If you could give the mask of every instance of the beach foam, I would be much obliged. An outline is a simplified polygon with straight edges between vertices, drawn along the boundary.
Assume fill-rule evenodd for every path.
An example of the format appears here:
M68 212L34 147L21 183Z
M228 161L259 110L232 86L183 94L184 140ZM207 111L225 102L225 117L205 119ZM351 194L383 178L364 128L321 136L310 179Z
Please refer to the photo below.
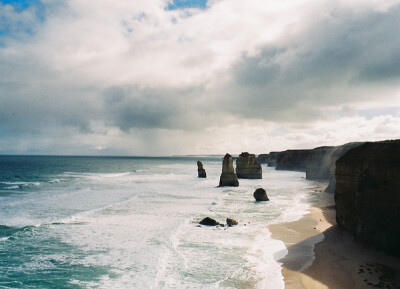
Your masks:
M36 262L30 262L26 272L44 272L52 266L56 269L48 279L57 280L59 287L74 285L105 288L283 288L279 259L287 252L282 242L271 238L267 225L297 219L304 214L308 205L305 190L310 183L301 178L305 174L294 172L280 172L264 167L264 178L256 180L240 180L239 188L217 187L221 170L221 161L203 161L208 177L198 180L196 162L167 162L164 158L161 162L143 160L127 167L121 172L80 172L66 169L60 174L44 175L43 185L34 186L34 191L12 197L0 205L0 223L21 226L40 224L29 232L21 231L16 239L11 242L12 248L21 259L28 253L35 257ZM233 227L198 227L198 222L207 215L222 223L229 217L237 220L239 224ZM258 186L265 188L271 201L260 203L254 202L253 193ZM10 249L2 246L4 241L0 245L0 251Z

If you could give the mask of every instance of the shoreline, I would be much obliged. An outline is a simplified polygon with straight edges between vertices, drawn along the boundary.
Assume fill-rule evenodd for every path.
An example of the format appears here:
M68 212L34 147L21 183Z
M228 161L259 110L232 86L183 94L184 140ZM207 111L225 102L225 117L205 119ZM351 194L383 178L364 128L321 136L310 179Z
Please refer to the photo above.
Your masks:
M400 259L367 248L361 244L355 242L351 236L336 226L333 194L325 193L321 184L310 191L312 203L308 213L299 220L292 222L270 225L269 228L272 238L283 241L288 251L287 255L278 261L282 263L281 270L286 289L347 289L390 288L388 289L400 288Z

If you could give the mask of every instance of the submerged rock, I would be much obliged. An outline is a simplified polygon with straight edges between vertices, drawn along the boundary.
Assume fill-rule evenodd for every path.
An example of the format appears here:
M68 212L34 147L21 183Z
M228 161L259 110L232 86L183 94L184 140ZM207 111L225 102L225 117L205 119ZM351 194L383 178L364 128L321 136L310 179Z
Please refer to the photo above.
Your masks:
M227 218L226 221L228 227L236 225L238 225L238 223L235 219L229 218Z
M201 161L197 161L198 173L198 177L201 178L206 178L206 172Z
M336 220L338 225L356 237L356 239L392 255L400 257L400 144L400 140L382 142L366 143L349 150L336 162L336 186L335 190Z
M201 225L212 226L216 226L220 224L215 220L211 218L207 217L205 218L199 222Z
M236 187L239 186L239 183L233 167L233 163L231 154L226 154L223 160L222 168L222 172L220 178L219 186L232 186Z
M257 202L258 201L269 201L269 199L266 192L263 188L258 188L253 194L253 195Z
M261 179L262 177L262 170L261 165L256 159L254 154L250 154L247 152L242 152L239 156L239 157L236 161L236 173L238 178L249 179Z

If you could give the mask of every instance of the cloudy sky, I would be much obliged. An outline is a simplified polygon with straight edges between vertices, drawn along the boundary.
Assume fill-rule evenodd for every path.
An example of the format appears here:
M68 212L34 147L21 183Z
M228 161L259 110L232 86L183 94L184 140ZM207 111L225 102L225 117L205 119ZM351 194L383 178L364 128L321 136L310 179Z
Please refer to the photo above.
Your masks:
M30 0L0 0L0 154L128 155L220 154L247 151L255 154L292 148L311 148L322 145L337 145L352 141L379 140L400 138L400 1L394 0L185 0Z

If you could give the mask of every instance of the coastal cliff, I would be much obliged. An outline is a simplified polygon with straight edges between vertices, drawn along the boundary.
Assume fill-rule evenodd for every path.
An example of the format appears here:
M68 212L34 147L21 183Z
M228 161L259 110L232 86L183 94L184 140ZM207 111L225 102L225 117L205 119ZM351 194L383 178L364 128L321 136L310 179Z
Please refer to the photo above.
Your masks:
M340 158L347 152L351 149L355 147L359 146L364 143L362 142L354 142L350 143L347 143L343 145L335 147L332 152L331 155L331 160L329 166L330 173L329 174L329 184L325 191L329 193L334 193L335 191L335 185L336 181L335 179L336 161Z
M265 163L267 164L268 162L269 154L260 154L257 156L257 160L261 165L261 163Z
M336 147L330 146L325 146L323 147L319 147L315 148L310 152L306 167L306 179L315 180L326 180L330 179L331 174L330 169L332 161L332 154Z
M276 164L276 169L279 170L305 171L311 151L310 149L307 149L303 150L287 150L279 153L277 157Z
M278 155L280 152L271 152L268 154L268 158L267 165L269 167L276 167L277 163L277 159Z
M271 152L268 154L259 154L257 157L257 161L260 163L266 163L268 167L275 167L276 165L277 155L278 157L279 152Z
M336 162L336 170L335 174L336 182L335 194L336 212L336 220L338 225L353 235L359 240L378 249L382 250L389 254L400 257L400 144L400 140L382 142L366 143L351 149Z
M247 152L242 152L236 161L236 173L238 178L249 179L261 179L262 177L262 170L261 165L256 159L254 154L250 154Z

